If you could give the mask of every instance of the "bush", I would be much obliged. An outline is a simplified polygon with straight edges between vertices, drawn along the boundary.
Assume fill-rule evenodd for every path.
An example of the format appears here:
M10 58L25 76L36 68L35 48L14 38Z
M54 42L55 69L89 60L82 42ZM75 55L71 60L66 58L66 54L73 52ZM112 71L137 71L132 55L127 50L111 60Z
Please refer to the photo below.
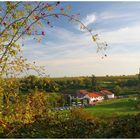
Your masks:
M113 118L108 121L100 120L96 120L88 113L87 112L80 109L76 109L69 112L61 112L63 111L55 112L50 112L47 117L43 117L37 116L35 117L35 121L27 124L28 123L14 123L10 124L11 128L17 128L13 131L10 130L12 129L8 129L8 128L4 130L1 136L5 137L14 138L140 138L140 131L139 133L140 127L140 122L139 117L140 119L140 114L139 114L135 116L129 116L122 118Z

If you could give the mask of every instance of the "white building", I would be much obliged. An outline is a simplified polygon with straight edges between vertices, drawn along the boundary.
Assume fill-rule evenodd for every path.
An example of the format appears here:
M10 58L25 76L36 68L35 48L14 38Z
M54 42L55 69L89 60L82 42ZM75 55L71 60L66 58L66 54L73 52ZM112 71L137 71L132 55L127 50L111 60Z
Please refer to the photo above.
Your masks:
M96 101L101 101L105 98L104 97L101 93L93 92L91 93L89 93L84 96L84 98L87 98L88 99L90 104L91 104Z
M115 94L107 90L101 90L100 93L101 93L109 99L113 99L115 96L113 95Z

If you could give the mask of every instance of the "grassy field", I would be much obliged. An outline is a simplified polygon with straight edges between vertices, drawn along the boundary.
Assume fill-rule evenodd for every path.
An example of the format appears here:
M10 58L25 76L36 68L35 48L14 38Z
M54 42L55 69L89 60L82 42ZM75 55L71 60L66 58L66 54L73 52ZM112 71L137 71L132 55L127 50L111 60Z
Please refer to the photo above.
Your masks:
M140 113L140 110L136 110L134 106L135 106L136 102L135 98L133 97L134 98L130 97L132 98L125 98L112 100L108 100L101 102L103 103L96 104L96 106L94 106L86 108L84 109L94 115L95 117L100 118L109 118L118 116L133 115Z

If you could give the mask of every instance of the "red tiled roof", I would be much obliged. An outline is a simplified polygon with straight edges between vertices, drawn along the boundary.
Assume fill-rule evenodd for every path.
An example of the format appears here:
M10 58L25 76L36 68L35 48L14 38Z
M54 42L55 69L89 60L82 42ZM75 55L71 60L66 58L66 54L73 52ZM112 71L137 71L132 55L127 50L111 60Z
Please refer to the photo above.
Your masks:
M100 93L94 92L86 94L90 97L95 97L104 96Z
M113 93L107 90L102 90L99 92L110 95L113 94Z

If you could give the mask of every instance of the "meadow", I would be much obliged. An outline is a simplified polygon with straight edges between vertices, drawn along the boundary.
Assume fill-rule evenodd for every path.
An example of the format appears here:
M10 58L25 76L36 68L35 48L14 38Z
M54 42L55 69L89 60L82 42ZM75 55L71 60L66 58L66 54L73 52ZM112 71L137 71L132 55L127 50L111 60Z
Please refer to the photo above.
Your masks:
M128 98L124 98L111 100L107 100L97 104L94 106L90 106L92 107L85 108L85 110L91 113L94 117L99 118L106 119L114 117L120 117L118 116L122 117L128 115L135 115L139 113L140 113L140 110L137 110L135 107L135 106L137 102L137 98L135 97L130 97Z

